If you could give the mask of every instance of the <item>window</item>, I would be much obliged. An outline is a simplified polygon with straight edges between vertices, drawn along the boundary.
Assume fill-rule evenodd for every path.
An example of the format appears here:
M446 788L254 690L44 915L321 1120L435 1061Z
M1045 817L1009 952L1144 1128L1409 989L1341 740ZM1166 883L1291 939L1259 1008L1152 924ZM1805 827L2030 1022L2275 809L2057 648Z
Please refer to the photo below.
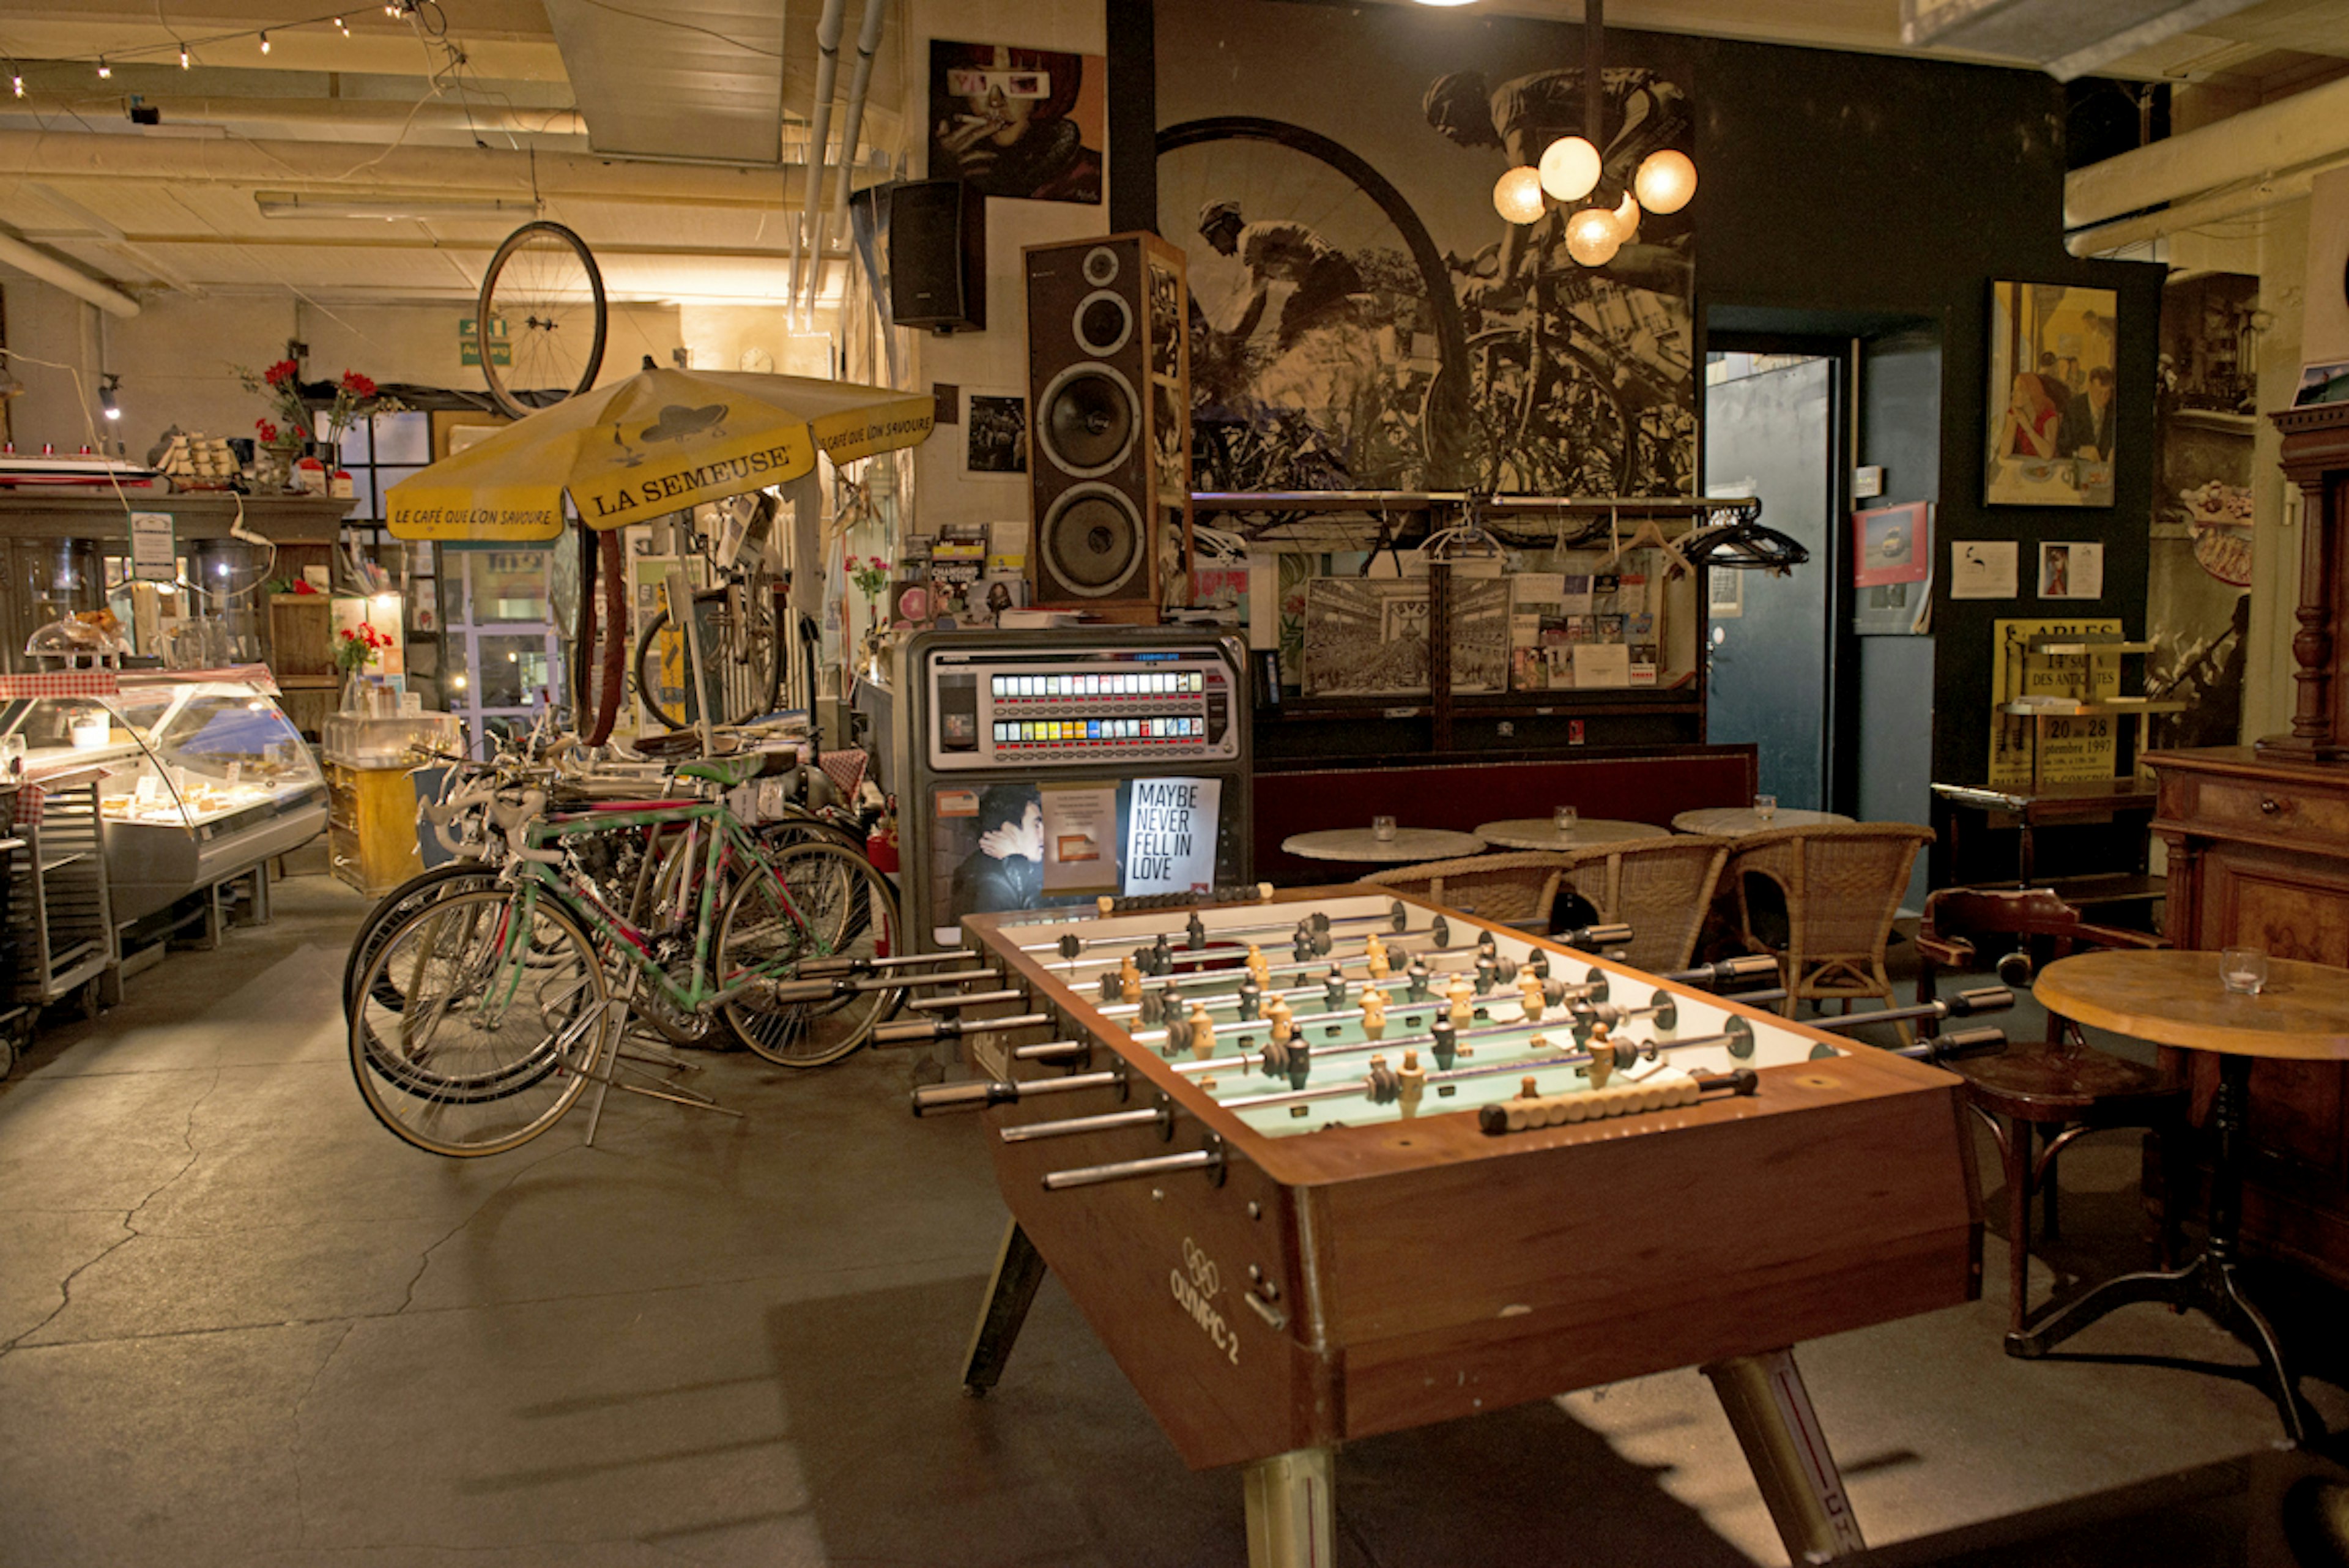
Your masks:
M351 474L354 483L353 507L347 516L353 521L380 523L384 516L384 494L393 486L430 462L429 414L409 410L400 412L371 415L356 421L344 435L338 465Z

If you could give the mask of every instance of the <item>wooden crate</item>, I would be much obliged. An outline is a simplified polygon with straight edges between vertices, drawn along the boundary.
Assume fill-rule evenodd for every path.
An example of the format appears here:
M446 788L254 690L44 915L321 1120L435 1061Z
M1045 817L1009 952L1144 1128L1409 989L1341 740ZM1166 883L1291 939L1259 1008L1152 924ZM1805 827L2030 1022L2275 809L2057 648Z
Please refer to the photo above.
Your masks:
M333 659L331 599L326 595L272 595L268 600L270 644L268 664L281 681L299 678L333 678L336 673Z

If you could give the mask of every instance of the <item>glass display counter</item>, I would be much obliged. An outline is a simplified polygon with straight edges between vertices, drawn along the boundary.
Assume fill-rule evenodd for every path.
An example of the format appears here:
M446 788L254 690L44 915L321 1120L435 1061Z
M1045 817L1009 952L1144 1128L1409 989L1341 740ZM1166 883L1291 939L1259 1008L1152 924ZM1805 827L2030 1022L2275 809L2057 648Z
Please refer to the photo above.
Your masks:
M237 876L315 837L326 825L326 785L313 753L276 703L276 687L264 666L199 671L83 670L5 678L0 692L11 699L0 714L0 735L22 737L27 781L96 775L112 920L125 925Z

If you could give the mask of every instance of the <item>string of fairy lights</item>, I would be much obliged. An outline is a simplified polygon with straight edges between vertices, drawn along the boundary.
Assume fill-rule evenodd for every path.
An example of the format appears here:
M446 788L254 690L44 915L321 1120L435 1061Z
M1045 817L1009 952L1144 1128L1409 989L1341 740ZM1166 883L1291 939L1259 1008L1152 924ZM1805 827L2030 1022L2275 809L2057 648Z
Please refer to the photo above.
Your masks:
M111 79L115 66L175 58L180 69L191 71L198 63L215 66L227 63L222 54L232 47L251 42L264 57L273 53L272 33L281 36L312 28L332 28L344 39L354 36L345 10L273 25L192 38L172 37L171 42L132 46L91 56L34 62L34 68L47 77L67 71L90 70L99 81ZM380 8L388 18L408 22L430 40L439 41L446 37L449 25L436 0L386 0ZM25 63L13 59L7 62L11 94L19 100L28 96ZM200 61L197 51L206 51L211 57Z

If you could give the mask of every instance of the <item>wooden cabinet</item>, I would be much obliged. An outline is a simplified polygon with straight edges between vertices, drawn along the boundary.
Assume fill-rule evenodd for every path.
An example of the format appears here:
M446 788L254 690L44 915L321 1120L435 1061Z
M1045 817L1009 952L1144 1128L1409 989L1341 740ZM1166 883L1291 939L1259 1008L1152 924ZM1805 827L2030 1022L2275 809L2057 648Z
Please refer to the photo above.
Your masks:
M325 764L329 792L328 844L333 874L365 895L377 898L422 870L416 825L417 799L413 777L404 767L357 768L330 760Z
M2158 783L2153 829L2170 849L2167 934L2175 946L2207 950L2240 944L2260 947L2271 956L2349 967L2349 404L2289 410L2271 416L2283 434L2282 466L2304 496L2295 659L2295 704L2290 732L2263 738L2255 745L2152 753L2146 762ZM2349 1287L2349 1064L2261 1061L2251 1067L2249 1128L2253 1158L2245 1189L2243 1225L2248 1249L2296 1261ZM2195 1053L2182 1066L2192 1075L2194 1116L2203 1120L2216 1077L2215 1057Z

